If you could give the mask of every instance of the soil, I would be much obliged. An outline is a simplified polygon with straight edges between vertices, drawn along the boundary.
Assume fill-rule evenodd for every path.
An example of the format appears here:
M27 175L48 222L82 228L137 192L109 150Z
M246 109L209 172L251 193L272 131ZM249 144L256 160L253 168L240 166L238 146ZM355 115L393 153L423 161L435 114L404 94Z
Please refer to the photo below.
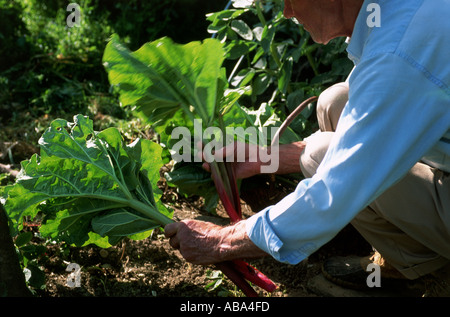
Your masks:
M193 265L185 261L177 251L171 248L160 230L155 230L150 238L141 241L123 240L121 244L107 249L102 249L96 246L89 246L81 248L69 247L59 244L49 245L46 255L47 259L45 266L46 288L37 292L39 297L100 297L107 296L130 297L202 297L245 296L226 278L213 279L212 275L217 269L213 266L205 266ZM270 278L279 287L272 293L268 293L257 287L254 287L260 296L269 297L314 297L319 296L308 288L308 281L319 274L322 261L331 255L357 254L365 255L370 251L369 247L353 228L347 227L330 242L306 260L296 265L281 264L270 257L248 261ZM287 194L292 189L269 178L249 179L248 184L259 184L258 187L242 185L250 190L242 192L242 206L244 217L248 217L268 205L275 203ZM175 219L193 218L225 225L230 221L219 204L216 215L209 214L202 207L202 199L197 197L187 199L179 196L173 188L168 188L162 179L161 188L165 189L164 200L178 202L173 206ZM70 273L65 270L70 262L81 266L81 277L79 287L69 287L67 281ZM206 287L216 281L222 281L217 288Z

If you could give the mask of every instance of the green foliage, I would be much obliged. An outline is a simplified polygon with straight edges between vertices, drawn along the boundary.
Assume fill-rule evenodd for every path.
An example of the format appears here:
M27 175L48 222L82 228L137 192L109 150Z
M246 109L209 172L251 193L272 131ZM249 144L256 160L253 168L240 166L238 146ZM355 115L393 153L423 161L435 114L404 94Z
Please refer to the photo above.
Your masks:
M69 121L74 113L82 113L91 117L97 116L95 123L97 129L119 124L125 127L124 120L133 121L119 106L115 94L110 94L108 80L101 61L102 55L108 39L116 31L130 47L137 47L150 40L166 34L178 39L188 40L190 38L200 39L207 35L204 16L206 10L214 10L224 6L219 2L202 3L201 9L194 2L181 0L156 1L120 0L116 1L102 0L85 0L75 1L80 5L81 13L80 27L69 28L66 24L66 18L71 13L65 10L70 2L62 0L47 1L33 0L0 0L0 102L0 140L26 138L35 144L43 130L53 118L63 118ZM10 124L14 129L6 129ZM136 135L135 131L125 131ZM188 10L191 14L184 14Z
M214 120L218 111L216 105L223 96L224 86L221 66L224 58L222 48L218 41L206 40L202 43L194 42L184 45L176 45L168 37L146 44L136 51L132 53L121 44L117 36L113 36L105 51L103 59L109 76L110 83L115 86L120 95L120 100L123 105L132 105L138 115L156 125L168 117L172 117L178 110L184 110L190 118L194 118L194 110L207 126ZM192 112L188 107L193 107Z
M6 23L18 26L12 37L7 37L4 42L8 50L1 56L7 60L26 50L26 55L22 58L16 59L16 63L4 63L0 69L0 109L2 113L0 124L12 124L21 130L25 130L32 141L37 141L29 127L36 124L31 120L48 115L69 119L75 113L89 113L89 105L93 99L100 95L106 95L108 91L105 74L101 71L101 54L112 29L102 15L96 13L93 0L79 1L83 17L80 27L69 28L66 24L67 10L67 2L58 0L50 2L25 0L8 1L14 9L14 18L21 23L12 24L10 20ZM4 12L5 3L0 3L0 12ZM0 137L8 138L12 135L1 135L6 131L1 131ZM2 27L0 31L0 39L4 31ZM113 98L110 97L109 103L114 104Z
M222 11L208 15L208 20L212 22L208 30L220 40L225 42L229 60L238 60L229 79L234 86L243 86L250 85L252 89L252 102L256 102L258 96L264 94L272 84L276 86L275 92L284 96L288 92L293 63L299 60L301 53L296 42L300 39L297 25L282 16L282 1L267 1L263 3L257 0L255 3L239 2L234 3L235 8ZM266 19L265 15L270 15L270 19Z
M64 1L54 1L50 4L42 1L24 1L23 19L28 29L32 35L30 39L44 52L48 52L60 59L68 59L73 62L80 61L90 62L99 60L105 41L112 32L112 27L106 23L105 14L101 14L94 11L96 7L93 0L84 0L78 2L81 11L80 26L69 28L66 24L66 19L69 13L66 9L68 4Z
M291 19L287 19L282 15L283 5L283 0L259 0L255 1L233 1L233 8L209 14L207 18L210 23L208 30L214 36L223 42L227 53L227 60L232 71L228 78L233 87L251 87L251 93L249 98L241 100L242 104L249 108L258 108L261 103L266 103L275 108L277 113L282 120L299 105L302 101L311 96L318 95L329 85L342 80L348 75L352 66L350 61L344 56L345 46L344 39L337 39L325 46L312 43L310 36L301 26ZM292 127L302 138L309 135L314 126L307 120L312 111L310 110L293 122Z
M224 58L224 52L219 40L208 39L203 42L193 42L183 45L174 43L170 38L163 38L145 44L135 52L131 52L122 44L117 36L113 36L106 48L103 59L111 83L119 94L122 106L133 106L134 113L153 126L160 134L162 143L171 146L171 129L180 126L189 128L194 136L193 123L196 118L202 120L203 129L197 133L201 136L204 128L216 124L223 110L233 103L244 91L225 93L227 86L222 65ZM217 201L217 194L210 189L214 187L210 177L205 177L204 173L192 173L194 169L198 172L202 169L198 167L178 169L169 178L171 183L177 185L181 192L185 194L192 194L192 183L198 183L196 188L202 190L196 193L207 198L207 206L214 206Z
M25 275L25 279L28 285L35 289L42 289L45 284L45 273L40 269L39 261L43 256L47 250L44 244L35 244L31 243L33 236L33 232L29 231L26 231L21 233L16 237L15 241L15 245L18 251L19 259L23 266L23 270Z
M27 32L25 23L20 18L21 8L17 3L6 0L0 0L0 55L2 59L0 63L0 72L4 70L8 67L16 63L21 62L30 56L29 51L32 47L26 38Z
M219 198L217 194L217 191L211 178L211 174L202 168L201 164L195 163L178 162L171 171L165 174L165 177L169 185L178 188L179 192L189 197L201 195L205 201L205 209L213 213L217 205Z
M211 292L215 292L220 297L235 297L239 296L238 292L231 290L224 286L224 281L226 281L225 276L220 270L208 270L206 273L206 278L211 281L207 284L206 284L204 288L208 291Z
M44 216L44 222L40 229L42 235L54 238L62 238L69 243L73 243L79 246L89 243L103 244L105 242L97 243L98 236L108 237L109 243L114 244L125 236L141 239L147 237L152 229L162 226L170 222L171 213L166 209L159 199L161 194L155 183L159 180L159 170L162 165L160 145L147 140L138 140L126 146L117 128L110 128L100 132L93 131L93 122L80 115L76 115L73 123L60 119L54 121L40 139L41 151L40 156L36 154L29 160L22 162L22 169L15 184L6 188L7 197L5 208L15 228L20 229L23 218L27 216L33 218L41 211Z

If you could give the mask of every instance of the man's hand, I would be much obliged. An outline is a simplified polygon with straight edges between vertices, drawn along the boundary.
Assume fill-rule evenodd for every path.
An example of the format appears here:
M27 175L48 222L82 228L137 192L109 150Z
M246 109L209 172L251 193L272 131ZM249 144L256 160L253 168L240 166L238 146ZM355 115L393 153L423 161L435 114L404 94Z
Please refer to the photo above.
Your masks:
M261 170L261 163L258 156L259 156L260 151L267 151L267 149L256 145L239 142L235 142L217 150L214 154L214 160L231 162L237 179L244 179L259 174ZM202 165L204 169L210 172L211 171L209 163L202 157L205 162ZM201 149L201 143L197 145Z
M181 254L188 262L205 265L217 263L229 260L245 258L255 258L268 255L256 246L247 236L245 226L245 222L241 221L231 226L223 227L207 222L192 220L183 220L183 221L167 225L164 229L166 238L169 238L169 242L172 247L179 250Z
M237 179L244 179L261 173L261 168L265 163L261 163L261 155L267 155L268 151L270 151L270 147L262 147L254 144L250 144L239 142L234 142L234 143L217 150L214 154L214 158L230 162L232 162L235 173ZM279 166L276 174L285 174L301 172L300 163L300 156L307 144L303 141L300 141L289 144L279 145ZM203 168L208 171L211 171L209 163L203 162ZM196 145L201 149L201 143Z

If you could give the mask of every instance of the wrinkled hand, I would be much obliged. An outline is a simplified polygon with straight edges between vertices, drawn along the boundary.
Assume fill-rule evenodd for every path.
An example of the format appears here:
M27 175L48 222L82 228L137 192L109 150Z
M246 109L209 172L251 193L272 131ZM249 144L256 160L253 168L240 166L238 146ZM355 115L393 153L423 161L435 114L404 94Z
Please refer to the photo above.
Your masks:
M231 226L226 227L222 227L209 222L205 222L196 220L184 220L179 222L169 224L164 228L166 237L169 238L169 242L172 247L179 250L182 256L189 262L202 265L213 264L221 262L245 257L250 258L260 257L267 254L251 242L246 233L244 220Z

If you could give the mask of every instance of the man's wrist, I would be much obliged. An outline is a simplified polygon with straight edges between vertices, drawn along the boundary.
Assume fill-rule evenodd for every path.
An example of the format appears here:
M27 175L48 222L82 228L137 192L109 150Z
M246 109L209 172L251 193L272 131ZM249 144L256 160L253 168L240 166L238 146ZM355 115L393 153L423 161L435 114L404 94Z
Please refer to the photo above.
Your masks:
M302 141L298 141L292 143L279 145L275 151L272 147L267 147L260 149L260 153L263 153L264 157L271 159L267 162L263 162L260 160L258 160L259 166L259 173L261 173L263 166L268 166L275 163L273 160L277 160L278 164L278 169L273 173L278 174L283 174L296 173L301 172L300 161L300 157L306 146L306 142Z
M221 260L224 261L246 258L246 259L257 258L267 256L267 253L262 250L257 246L253 243L247 234L246 230L245 219L233 225L225 228L224 235L225 239L219 248L220 256Z

